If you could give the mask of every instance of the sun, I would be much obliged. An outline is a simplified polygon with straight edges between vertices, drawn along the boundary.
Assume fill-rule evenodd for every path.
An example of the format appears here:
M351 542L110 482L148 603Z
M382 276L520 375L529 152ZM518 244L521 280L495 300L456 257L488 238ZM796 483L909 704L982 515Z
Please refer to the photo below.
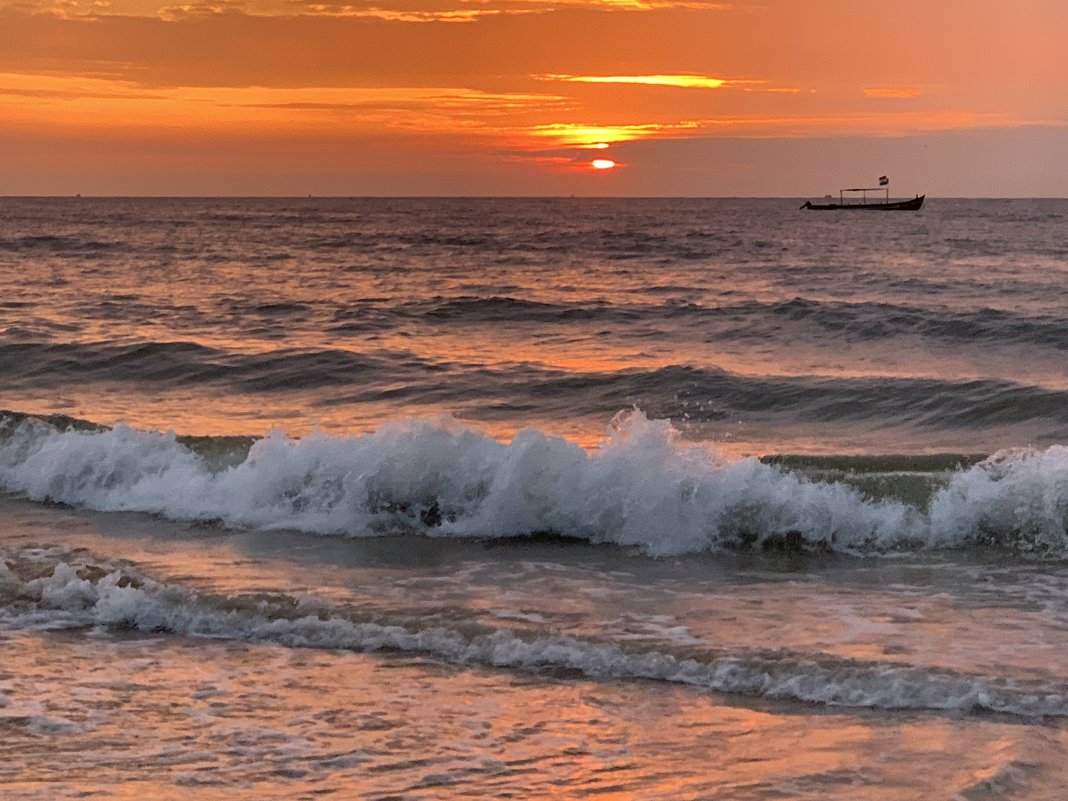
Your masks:
M592 167L597 170L606 170L614 168L616 166L616 162L610 159L595 159L590 162Z

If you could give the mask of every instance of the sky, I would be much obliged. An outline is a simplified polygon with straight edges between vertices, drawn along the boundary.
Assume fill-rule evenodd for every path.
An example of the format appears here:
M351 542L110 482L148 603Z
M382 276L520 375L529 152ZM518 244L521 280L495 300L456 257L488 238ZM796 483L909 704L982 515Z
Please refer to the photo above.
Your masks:
M885 173L896 196L1068 197L1068 4L1064 0L765 0L215 0L0 0L0 195L376 195L821 196L843 187L873 185Z

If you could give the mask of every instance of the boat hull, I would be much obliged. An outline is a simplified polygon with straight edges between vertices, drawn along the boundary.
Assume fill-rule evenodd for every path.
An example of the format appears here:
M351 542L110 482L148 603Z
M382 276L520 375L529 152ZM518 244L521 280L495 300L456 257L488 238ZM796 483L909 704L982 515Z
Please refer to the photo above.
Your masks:
M859 203L843 204L839 203L823 204L814 204L807 202L800 208L810 210L878 210L887 211L891 210L912 211L920 210L925 199L925 194L908 200L871 203Z

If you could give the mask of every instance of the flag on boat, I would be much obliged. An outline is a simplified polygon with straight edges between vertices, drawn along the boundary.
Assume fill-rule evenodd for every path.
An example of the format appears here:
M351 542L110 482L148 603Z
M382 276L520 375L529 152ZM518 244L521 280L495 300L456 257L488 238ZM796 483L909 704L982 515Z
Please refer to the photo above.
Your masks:
M880 186L884 186L889 184L889 179L886 175L882 175L884 176L879 177L878 181Z

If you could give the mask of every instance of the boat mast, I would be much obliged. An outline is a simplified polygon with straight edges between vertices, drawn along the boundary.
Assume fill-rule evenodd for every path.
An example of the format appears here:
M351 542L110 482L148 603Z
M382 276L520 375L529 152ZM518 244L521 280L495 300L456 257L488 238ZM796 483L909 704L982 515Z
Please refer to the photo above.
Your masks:
M840 200L839 205L845 205L844 196L844 192L861 193L861 203L858 205L867 205L867 191L877 191L883 187L885 190L885 196L886 202L889 202L889 181L884 185L873 187L867 187L845 188L840 189Z

